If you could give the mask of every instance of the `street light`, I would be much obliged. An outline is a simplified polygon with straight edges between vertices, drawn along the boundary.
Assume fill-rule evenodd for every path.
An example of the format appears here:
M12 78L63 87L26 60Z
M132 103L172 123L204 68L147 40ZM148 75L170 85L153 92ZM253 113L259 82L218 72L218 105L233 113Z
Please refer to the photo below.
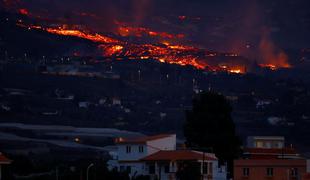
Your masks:
M87 180L89 180L89 169L95 165L92 163L87 167Z

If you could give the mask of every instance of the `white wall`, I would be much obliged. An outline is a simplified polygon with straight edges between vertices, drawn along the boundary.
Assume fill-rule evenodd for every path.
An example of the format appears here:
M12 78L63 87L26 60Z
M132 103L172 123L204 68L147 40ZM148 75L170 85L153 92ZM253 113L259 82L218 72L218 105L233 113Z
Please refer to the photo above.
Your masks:
M129 144L121 144L119 145L118 146L118 160L121 161L133 161L138 160L146 156L147 156L147 148L145 144L135 144L137 145ZM128 154L126 150L128 145L129 146L131 147L131 152L129 153ZM139 152L139 146L142 146L143 148L143 152Z
M176 150L176 135L172 135L167 137L159 139L148 141L144 144L118 144L117 147L117 151L113 152L117 157L117 159L109 161L108 164L110 168L117 167L119 171L123 165L125 170L127 166L131 166L131 170L130 177L134 176L136 171L136 175L142 175L148 173L146 166L144 162L135 162L147 156L155 153L161 150ZM127 153L127 146L131 146L131 151ZM142 146L143 148L143 152L139 152L139 147Z
M141 159L147 156L157 152L161 150L175 150L176 148L176 135L171 135L171 136L146 142L146 144L119 144L118 147L118 160L121 161L132 161ZM127 153L127 146L130 146L131 148L131 152L129 153ZM139 152L139 146L143 146L143 153Z
M176 135L171 135L171 136L164 138L151 141L148 141L147 144L148 155L158 152L160 150L176 150Z
M130 177L141 175L144 175L145 173L145 164L143 163L120 163L118 169L119 172L121 170L121 166L122 166L126 169L127 166L130 166L131 168L131 172L129 172Z

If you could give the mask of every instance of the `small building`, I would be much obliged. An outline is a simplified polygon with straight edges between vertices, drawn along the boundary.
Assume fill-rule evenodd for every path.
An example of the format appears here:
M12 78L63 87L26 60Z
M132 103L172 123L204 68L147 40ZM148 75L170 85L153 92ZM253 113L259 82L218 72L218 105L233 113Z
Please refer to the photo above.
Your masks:
M2 180L3 172L3 166L11 164L11 160L10 160L6 157L0 152L0 180Z
M214 180L226 180L226 167L220 167L217 159L214 154L184 149L182 150L176 150L176 134L162 134L159 135L130 139L117 138L116 142L117 150L110 153L113 159L108 162L109 170L116 169L119 171L127 171L131 178L141 175L149 176L150 179L173 180L177 178L176 174L180 169L184 162L196 162L199 166L199 170L203 179Z
M249 137L248 139L246 148L244 150L243 157L240 159L234 161L234 180L261 180L265 179L280 180L300 180L306 173L307 161L297 153L297 151L292 147L285 147L285 141L284 137L260 136L255 137Z
M283 148L285 144L285 138L281 136L251 136L247 138L247 145L245 145L249 148Z
M115 105L121 105L121 99L117 97L113 97L115 98L112 98L112 104Z
M177 179L177 172L189 163L195 163L198 165L199 171L203 180L226 180L226 166L219 167L218 160L214 154L190 150L174 150L172 151L160 151L142 159L145 163L147 174L150 175L151 179L160 179L164 180Z

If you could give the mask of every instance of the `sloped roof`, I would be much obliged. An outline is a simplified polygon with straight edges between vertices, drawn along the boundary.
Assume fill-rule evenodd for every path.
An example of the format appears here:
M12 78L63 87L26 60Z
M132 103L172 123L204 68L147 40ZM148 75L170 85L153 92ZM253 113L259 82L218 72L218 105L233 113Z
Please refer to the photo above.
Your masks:
M10 164L11 162L11 160L6 157L0 152L0 164Z
M176 150L172 151L160 151L158 152L141 159L143 161L167 161L186 160L217 160L217 158L212 154L206 153L190 150Z
M142 137L130 139L120 138L116 139L116 143L119 144L144 144L148 141L151 141L160 139L170 137L176 135L174 134L158 134L160 135L148 136Z

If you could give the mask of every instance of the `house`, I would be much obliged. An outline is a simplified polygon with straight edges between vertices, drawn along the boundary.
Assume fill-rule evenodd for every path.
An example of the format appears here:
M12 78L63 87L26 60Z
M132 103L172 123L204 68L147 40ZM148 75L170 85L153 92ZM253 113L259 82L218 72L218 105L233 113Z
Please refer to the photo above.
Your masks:
M308 158L307 163L307 173L303 175L302 180L310 180L310 161Z
M218 161L214 154L184 149L180 150L176 149L176 134L162 134L160 135L150 136L131 139L118 138L116 141L117 151L109 153L112 155L113 159L108 162L109 169L116 169L119 171L128 171L130 178L136 177L140 175L144 175L148 176L152 179L171 180L176 179L177 172L181 169L184 162L194 162L198 164L203 179L218 180L222 180L226 179L226 167L219 167Z
M226 180L226 167L223 166L219 168L218 160L214 154L190 150L174 150L170 151L160 151L144 158L142 160L145 164L146 169L147 173L146 174L150 175L151 179L157 179L155 178L162 179L177 179L177 171L185 166L187 162L193 162L198 164L199 169L202 179L211 180Z
M265 179L280 180L298 180L302 178L306 173L307 161L297 153L296 149L291 146L289 147L285 147L285 138L277 136L258 136L254 137L250 137L248 138L246 147L244 149L243 157L240 159L234 161L234 180L241 180L245 179L250 180L261 180Z
M2 180L3 172L3 166L7 165L11 163L11 160L10 160L6 157L0 152L0 180Z

